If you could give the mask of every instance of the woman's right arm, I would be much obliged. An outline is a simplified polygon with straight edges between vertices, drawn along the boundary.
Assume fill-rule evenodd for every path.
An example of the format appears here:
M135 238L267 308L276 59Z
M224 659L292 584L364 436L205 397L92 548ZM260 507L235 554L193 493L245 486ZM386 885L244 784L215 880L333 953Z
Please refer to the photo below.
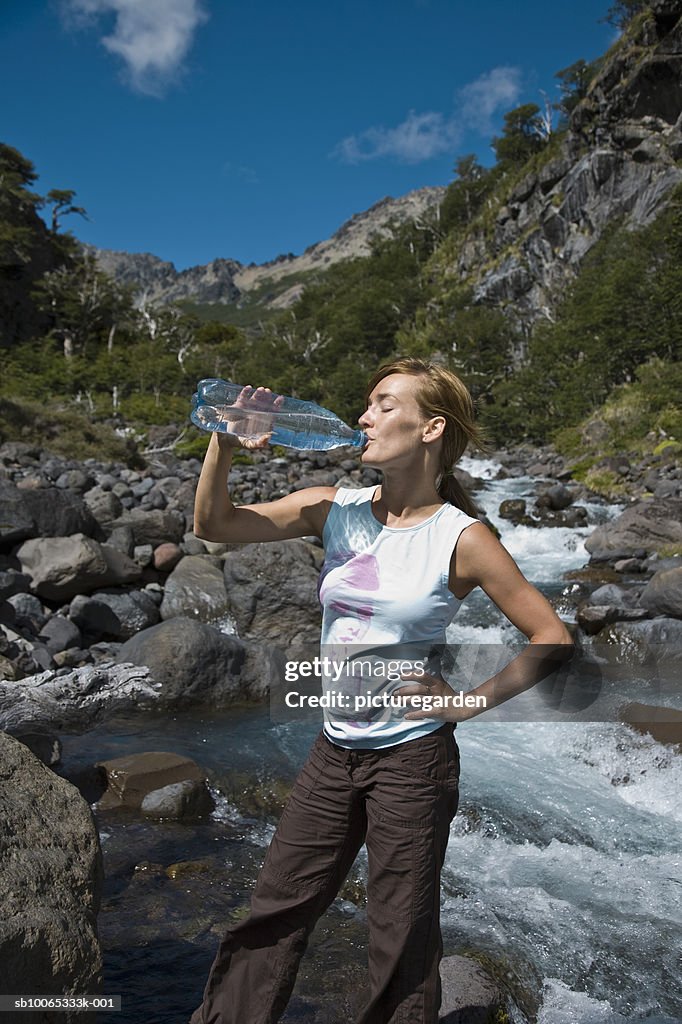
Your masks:
M214 433L211 438L202 468L196 492L194 514L194 533L200 539L225 543L248 543L274 541L312 535L321 537L327 514L335 493L335 488L326 486L305 488L271 502L242 506L233 505L227 485L233 450L240 443L230 435ZM262 447L265 442L248 444L249 449Z

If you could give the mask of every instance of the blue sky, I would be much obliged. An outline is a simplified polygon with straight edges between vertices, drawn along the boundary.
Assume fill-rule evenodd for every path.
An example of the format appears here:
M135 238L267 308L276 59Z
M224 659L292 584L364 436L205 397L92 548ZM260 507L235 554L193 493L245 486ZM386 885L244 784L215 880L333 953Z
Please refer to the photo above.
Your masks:
M421 186L448 184L456 157L474 151L483 163L491 162L490 139L501 127L504 112L523 102L543 102L542 92L557 97L555 73L579 58L594 59L614 41L614 28L599 22L610 1L484 0L253 0L247 5L224 0L2 0L0 7L0 85L3 102L0 137L33 161L40 176L36 189L74 188L91 221L73 218L70 225L80 239L102 247L154 253L181 268L220 257L259 263L326 238L345 220L387 195L398 196Z

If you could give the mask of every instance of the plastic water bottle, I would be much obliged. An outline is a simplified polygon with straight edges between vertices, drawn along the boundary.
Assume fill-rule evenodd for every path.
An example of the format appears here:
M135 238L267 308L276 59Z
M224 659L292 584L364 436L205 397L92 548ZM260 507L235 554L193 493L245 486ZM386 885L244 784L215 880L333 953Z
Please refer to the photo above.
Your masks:
M244 390L243 386L217 378L199 380L197 391L194 395L190 418L195 425L206 431L229 433L254 440L264 434L272 434L268 443L297 449L326 450L344 446L363 447L367 440L363 431L350 428L334 413L314 403L272 393L261 398L246 396L241 405L235 405Z

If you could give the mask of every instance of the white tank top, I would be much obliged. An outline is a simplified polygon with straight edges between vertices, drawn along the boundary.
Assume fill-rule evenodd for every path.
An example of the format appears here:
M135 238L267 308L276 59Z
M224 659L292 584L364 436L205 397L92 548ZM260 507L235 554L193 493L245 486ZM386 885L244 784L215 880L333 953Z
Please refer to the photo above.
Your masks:
M443 720L404 721L405 710L390 704L391 693L408 682L398 678L401 662L424 667L436 648L445 643L445 630L461 604L448 588L451 556L462 530L478 521L446 502L431 517L412 527L394 528L380 524L371 509L375 486L358 489L338 488L323 530L325 557L319 581L319 594L323 608L321 655L323 689L335 703L325 710L324 731L331 741L345 747L381 748L405 741L438 729Z

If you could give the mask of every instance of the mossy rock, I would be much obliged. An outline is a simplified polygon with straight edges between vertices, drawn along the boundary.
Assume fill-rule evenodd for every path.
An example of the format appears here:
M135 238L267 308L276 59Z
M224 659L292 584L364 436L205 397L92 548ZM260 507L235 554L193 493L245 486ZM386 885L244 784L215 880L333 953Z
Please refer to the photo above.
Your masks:
M661 441L654 449L652 454L656 455L660 455L666 452L670 454L671 452L676 453L682 452L682 443L670 438Z
M586 473L583 481L588 488L598 494L608 499L616 500L626 497L628 493L628 487L617 473L609 469L596 467L592 467Z

